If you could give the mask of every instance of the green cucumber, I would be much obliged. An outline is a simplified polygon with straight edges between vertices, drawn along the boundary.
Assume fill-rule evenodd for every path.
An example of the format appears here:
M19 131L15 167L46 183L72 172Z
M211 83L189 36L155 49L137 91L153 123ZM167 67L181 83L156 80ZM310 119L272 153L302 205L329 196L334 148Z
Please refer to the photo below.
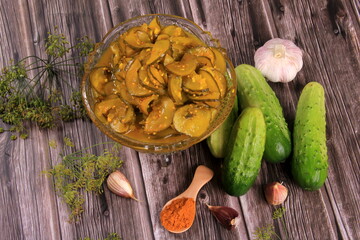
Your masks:
M226 148L231 131L232 127L238 116L238 103L237 96L236 96L234 105L229 115L222 125L210 135L207 139L207 144L213 156L217 158L225 158Z
M280 103L275 94L264 78L260 71L250 65L242 64L235 68L237 77L238 89L238 95L241 108L252 107L257 107L261 109L266 123L266 140L264 158L271 163L277 163L284 162L289 156L292 149L290 132L286 123Z
M231 195L238 196L245 194L253 184L260 170L262 157L264 152L266 133L266 127L262 111L258 108L245 108L236 121L232 129L228 144L227 151L222 168L222 183L226 192Z
M323 186L328 174L328 161L326 141L325 93L322 85L316 82L309 82L304 88L300 96L297 108L294 126L293 138L294 148L293 156L291 164L291 168L294 179L299 186L307 190L316 190Z

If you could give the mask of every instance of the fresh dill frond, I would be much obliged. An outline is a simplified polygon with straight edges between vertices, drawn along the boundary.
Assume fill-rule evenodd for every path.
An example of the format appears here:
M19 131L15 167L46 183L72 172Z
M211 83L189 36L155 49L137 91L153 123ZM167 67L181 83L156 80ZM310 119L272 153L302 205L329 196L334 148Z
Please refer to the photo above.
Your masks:
M263 227L257 229L253 234L255 238L253 239L256 240L268 240L272 239L272 236L274 232L274 226L271 224L269 224Z
M55 189L69 207L71 211L69 219L71 221L77 221L79 217L84 210L83 207L85 200L83 193L83 191L94 192L99 194L103 192L102 186L108 175L122 166L122 161L119 157L119 153L121 145L111 142L113 145L110 149L106 149L99 155L97 155L87 152L96 146L97 146L109 143L102 143L94 145L66 155L60 154L61 162L53 167L53 168L45 172L48 175L53 177ZM64 142L65 146L70 147L74 147L73 143L70 139L65 137Z
M57 142L54 140L50 140L49 142L49 146L54 149L58 148L57 147Z
M273 213L273 217L271 218L276 219L282 218L286 210L285 207L279 207L281 208L277 208Z
M58 33L58 29L59 28L55 27L55 31L53 33L49 32L48 33L48 37L45 44L46 52L48 55L56 58L60 58L64 56L65 54L69 52L69 48L66 46L70 44L69 43L66 39L65 35L60 33Z
M64 137L63 140L65 145L69 147L75 147L75 145L72 140L68 137Z
M86 117L86 112L81 100L81 95L79 89L83 58L93 49L94 45L87 36L80 39L72 46L63 34L59 33L57 27L53 32L49 32L44 45L47 56L43 58L36 56L28 56L15 63L11 62L9 66L5 66L0 72L0 118L3 122L8 124L17 132L21 138L27 138L27 129L24 125L26 121L35 123L42 128L50 128L55 126L59 120L66 121L71 121ZM76 74L78 81L69 82L69 74ZM69 53L73 53L74 57L68 57ZM68 98L66 92L70 92L71 94Z
M275 232L275 228L273 224L269 224L263 227L255 229L257 230L253 233L254 237L254 240L266 240L275 239L272 237L274 237L279 240L281 240L280 236ZM284 207L280 207L275 210L272 215L272 219L275 220L280 219L285 230L286 235L286 239L289 239L289 236L287 228L284 220L283 217L286 211L286 208Z
M116 233L109 233L109 235L105 238L102 240L121 240L121 237ZM86 237L82 239L78 239L81 240L93 240L89 237ZM97 239L100 240L102 239Z

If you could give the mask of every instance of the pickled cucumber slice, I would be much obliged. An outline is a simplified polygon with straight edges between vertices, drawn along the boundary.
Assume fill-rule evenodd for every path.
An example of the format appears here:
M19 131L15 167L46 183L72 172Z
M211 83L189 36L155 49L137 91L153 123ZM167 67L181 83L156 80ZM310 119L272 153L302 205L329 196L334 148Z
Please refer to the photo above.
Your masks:
M179 105L183 104L182 84L182 77L174 74L171 74L169 77L168 88L168 92L169 94L175 102L175 104Z
M194 72L184 77L183 78L183 87L187 89L188 90L196 92L201 91L199 92L204 92L209 90L207 84L207 80L201 75L197 74Z
M139 109L140 111L146 115L150 114L149 113L148 110L150 107L151 102L152 102L157 99L158 99L159 95L153 94L153 95L146 97L136 97L134 98L135 104Z
M146 117L145 123L144 130L146 133L153 134L157 132L161 131L169 127L172 123L175 110L175 106L173 101L168 97L167 96L163 96L154 102L154 103L152 107L152 110L147 118Z
M158 17L156 17L150 22L148 27L152 30L153 34L156 36L160 33L161 29L161 25L160 25Z
M214 67L217 68L223 75L226 71L226 62L224 57L222 53L217 49L212 47L211 49L214 53L215 54L215 58Z
M164 27L161 31L160 33L162 34L166 34L170 36L186 36L186 35L183 29L180 27L174 25L171 25Z
M209 47L199 46L201 47L196 47L192 48L188 51L189 53L195 56L201 57L205 57L210 60L212 66L215 62L215 54Z
M157 60L164 55L166 51L170 48L170 41L166 39L162 40L160 40L156 41L151 51L151 53L150 57L147 61L146 64L149 65L156 61Z
M138 71L141 67L141 64L139 60L137 59L135 59L128 70L126 76L125 81L128 92L132 95L137 96L147 96L153 94L153 91L150 90L142 86L139 81Z
M180 132L193 137L199 137L205 133L209 126L211 121L212 113L210 109L194 104L188 104L177 109L174 115L173 122L175 129Z
M201 96L195 95L188 95L190 99L198 101L203 100L219 100L221 96L219 89L214 79L211 74L206 71L202 70L200 70L199 73L206 81L209 90L208 94L202 95Z
M108 68L104 67L100 67L98 68L94 68L96 69L92 70L89 76L90 83L97 92L102 95L105 95L104 89L104 85L108 82L110 78L110 74L111 74Z
M166 69L171 72L177 75L181 76L185 76L193 72L195 69L197 65L196 57L190 54L186 53L185 53L181 61L177 61L169 64L165 66Z
M138 49L150 47L154 46L153 45L148 34L149 33L144 32L141 27L134 27L127 32L124 37L124 42L130 46L131 48Z
M214 68L208 67L203 67L202 70L206 71L211 74L211 75L215 81L220 92L221 97L224 97L226 93L227 87L227 81L224 75L218 70Z
M160 84L165 85L165 80L163 76L165 75L159 71L154 65L150 65L149 67L149 71L153 78L157 80Z

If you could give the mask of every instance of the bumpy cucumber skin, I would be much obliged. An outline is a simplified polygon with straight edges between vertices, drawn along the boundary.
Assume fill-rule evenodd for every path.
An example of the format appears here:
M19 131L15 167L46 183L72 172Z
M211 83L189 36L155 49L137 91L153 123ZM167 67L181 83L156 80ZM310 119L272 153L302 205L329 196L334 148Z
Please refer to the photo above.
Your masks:
M325 96L323 86L316 82L309 82L304 88L300 96L297 108L294 126L293 136L294 150L291 165L292 174L297 184L304 189L309 190L316 190L323 186L328 174L328 161L326 141L326 123Z
M245 194L250 189L259 173L261 165L261 162L265 146L266 128L264 118L262 112L259 108L245 108L236 121L233 127L228 144L227 153L224 159L224 162L222 168L222 183L226 192L231 195L238 196Z
M230 113L228 117L221 126L210 135L207 139L207 144L209 148L212 155L217 158L224 158L226 154L226 149L232 127L238 116L238 101L236 96L235 98L235 102L231 112Z
M268 84L260 71L249 65L243 64L238 66L235 70L237 78L239 103L243 109L247 107L259 107L263 113L266 124L266 140L264 158L271 163L277 163L284 162L289 156L292 149L290 132L284 117L280 103L271 87Z

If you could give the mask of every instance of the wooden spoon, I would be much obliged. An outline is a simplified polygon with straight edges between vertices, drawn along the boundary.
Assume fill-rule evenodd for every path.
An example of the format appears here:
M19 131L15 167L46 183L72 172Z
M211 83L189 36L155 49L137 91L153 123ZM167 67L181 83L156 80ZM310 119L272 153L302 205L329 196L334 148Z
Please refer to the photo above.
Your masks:
M164 206L162 210L162 212L165 208L165 207L172 203L175 200L181 198L190 198L194 200L194 206L196 203L196 198L199 191L205 184L211 180L214 174L212 170L205 166L201 165L199 166L198 166L196 170L192 181L188 188L182 193L176 197L168 201ZM167 229L169 231L173 233L181 233L187 231L192 225L195 218L195 214L196 212L194 211L191 224L188 226L184 228L177 231L175 231Z

